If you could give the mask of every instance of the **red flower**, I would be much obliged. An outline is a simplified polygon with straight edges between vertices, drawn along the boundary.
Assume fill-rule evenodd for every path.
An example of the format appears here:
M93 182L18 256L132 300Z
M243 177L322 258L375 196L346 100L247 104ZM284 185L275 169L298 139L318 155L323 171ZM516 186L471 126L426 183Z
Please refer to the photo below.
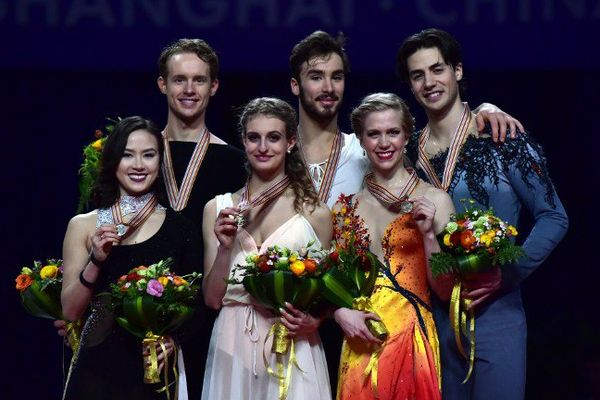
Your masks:
M476 240L476 239L471 231L463 231L460 235L460 240L462 247L466 249L470 249Z
M127 281L137 281L143 278L141 277L143 276L138 275L137 272L132 272L127 275Z
M24 291L26 289L33 283L33 279L30 275L24 274L19 274L15 280L16 284L16 289L20 291Z

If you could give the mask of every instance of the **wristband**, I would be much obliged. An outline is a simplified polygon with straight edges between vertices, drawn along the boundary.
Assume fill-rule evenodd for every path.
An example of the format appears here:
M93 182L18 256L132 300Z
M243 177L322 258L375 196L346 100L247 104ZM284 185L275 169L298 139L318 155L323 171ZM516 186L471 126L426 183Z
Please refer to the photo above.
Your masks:
M104 263L105 265L106 260L102 261L97 260L95 256L94 255L93 250L90 254L89 259L89 261L98 267L103 267Z
M84 269L82 269L79 275L79 279L81 284L87 288L90 289L94 289L95 285L95 283L89 281L84 278L83 274L85 270L85 266Z

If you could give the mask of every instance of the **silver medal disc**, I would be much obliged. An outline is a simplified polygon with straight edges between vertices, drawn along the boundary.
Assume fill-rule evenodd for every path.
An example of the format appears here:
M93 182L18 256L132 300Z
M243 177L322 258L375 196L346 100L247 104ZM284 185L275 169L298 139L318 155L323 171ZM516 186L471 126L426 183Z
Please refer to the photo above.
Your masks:
M117 235L121 237L125 235L128 229L127 225L123 224L118 224L117 226L116 224Z
M413 205L412 203L408 201L404 201L403 203L402 201L400 208L402 213L408 213L412 211Z

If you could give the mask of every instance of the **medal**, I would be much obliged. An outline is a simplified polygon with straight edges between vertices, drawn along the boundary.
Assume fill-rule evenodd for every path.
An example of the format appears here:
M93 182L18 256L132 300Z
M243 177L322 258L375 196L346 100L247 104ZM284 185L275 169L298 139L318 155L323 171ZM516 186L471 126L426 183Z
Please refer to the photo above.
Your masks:
M153 213L158 204L158 200L154 194L151 194L151 196L145 205L135 213L128 223L123 223L123 217L120 205L120 199L111 207L111 211L113 219L113 222L116 226L118 236L123 240L134 232L138 227L142 225L147 218Z
M121 237L122 237L126 234L128 229L127 225L123 224L118 224L116 225L117 235Z
M415 170L411 168L407 168L407 172L410 174L407 181L402 187L398 196L395 195L382 186L376 183L372 172L365 176L365 181L367 188L371 194L387 208L404 214L412 212L413 207L413 203L408 199L410 195L417 186L419 179Z

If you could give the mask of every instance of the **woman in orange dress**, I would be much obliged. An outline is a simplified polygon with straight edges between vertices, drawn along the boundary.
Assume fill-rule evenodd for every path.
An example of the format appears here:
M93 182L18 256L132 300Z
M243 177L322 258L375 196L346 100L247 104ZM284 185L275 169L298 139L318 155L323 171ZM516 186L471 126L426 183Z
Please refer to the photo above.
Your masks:
M440 250L436 236L444 227L454 209L452 201L446 193L420 180L412 169L403 166L404 148L414 129L413 119L405 103L395 94L377 93L366 97L352 113L352 125L371 163L371 172L365 176L364 188L353 196L342 196L334 207L336 239L343 240L345 232L351 231L361 236L359 240L387 266L378 277L370 299L375 313L371 313L343 308L335 310L335 318L345 332L339 374L338 399L440 399L440 368L437 335L430 307L430 286L441 298L448 298L451 288L449 278L433 281L428 264L429 255ZM365 323L367 319L381 319L389 331L388 337L382 342L372 335Z

